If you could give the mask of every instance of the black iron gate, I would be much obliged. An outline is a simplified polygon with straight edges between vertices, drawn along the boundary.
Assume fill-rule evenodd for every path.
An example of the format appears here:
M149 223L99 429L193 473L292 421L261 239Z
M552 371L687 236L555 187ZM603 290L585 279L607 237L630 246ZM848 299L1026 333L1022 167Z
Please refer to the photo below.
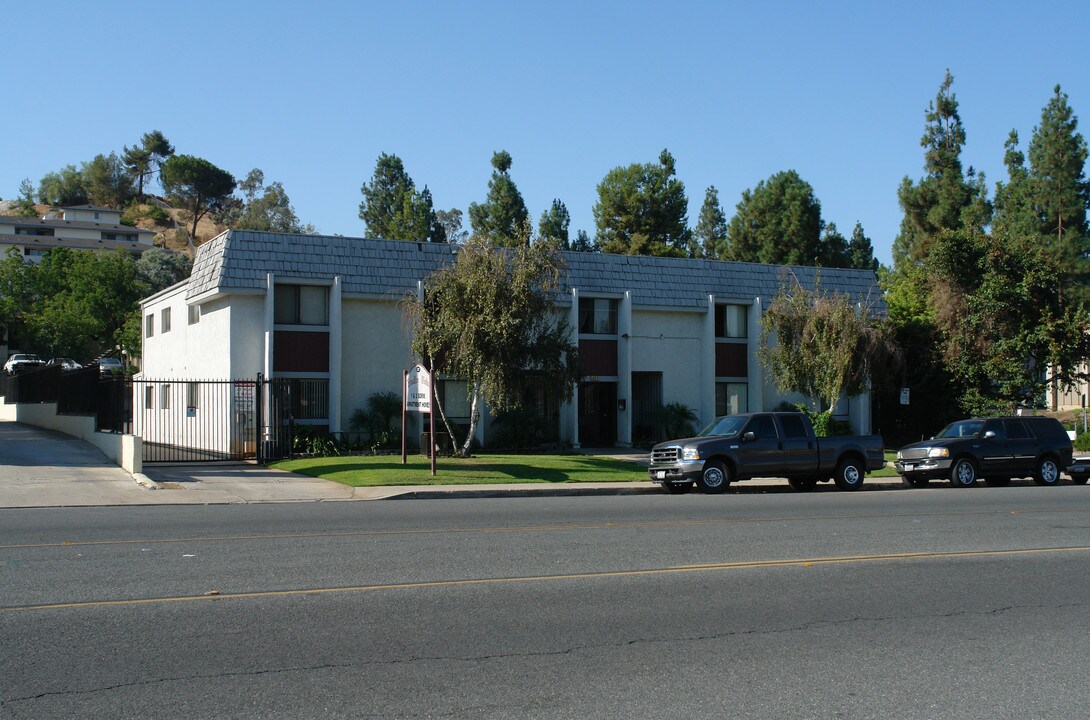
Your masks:
M266 379L259 375L256 379L236 380L217 380L141 379L132 381L132 432L143 439L143 462L198 462L236 460L256 460L260 462L290 457L294 438L290 381L280 378Z

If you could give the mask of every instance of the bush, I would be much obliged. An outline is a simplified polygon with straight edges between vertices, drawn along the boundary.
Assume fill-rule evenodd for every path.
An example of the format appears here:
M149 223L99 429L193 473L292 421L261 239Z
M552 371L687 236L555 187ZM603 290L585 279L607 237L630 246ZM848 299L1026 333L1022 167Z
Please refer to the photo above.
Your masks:
M134 203L127 207L121 216L121 224L135 226L136 222L141 219L148 219L158 223L164 223L169 219L166 213L159 207L155 205Z
M692 436L695 432L694 427L698 419L696 413L684 403L673 402L665 405L660 411L660 416L667 439L674 439Z
M1075 439L1073 444L1075 449L1083 452L1090 451L1090 432L1085 432L1078 435Z
M812 424L816 437L844 436L853 434L850 422L834 419L831 410L818 413L813 411L806 405L802 403L797 403L794 409L808 416Z
M542 444L548 436L548 422L535 410L527 408L519 408L500 413L493 419L491 446L513 449L524 449L536 447ZM460 434L462 431L454 430Z
M346 449L345 444L335 436L327 432L317 432L311 426L303 425L296 425L293 441L293 453L315 456L338 456L343 455Z

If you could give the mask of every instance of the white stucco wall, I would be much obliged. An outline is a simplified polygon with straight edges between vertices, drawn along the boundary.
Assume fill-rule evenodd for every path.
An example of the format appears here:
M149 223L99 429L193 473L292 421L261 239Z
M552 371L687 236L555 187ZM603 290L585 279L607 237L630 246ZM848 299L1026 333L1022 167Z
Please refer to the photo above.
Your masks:
M702 361L701 346L705 312L665 312L641 309L637 306L633 311L633 329L631 336L633 372L662 372L662 403L680 402L693 409L697 414L701 414L701 377ZM711 419L701 418L701 424Z
M77 221L96 222L106 224L120 224L121 213L116 211L104 210L95 211L91 210L75 209L64 209L63 214L64 220ZM95 217L97 211L98 217Z
M347 430L349 417L358 408L366 409L368 396L377 392L395 392L400 398L403 372L416 363L411 353L409 333L400 305L394 302L370 300L345 296L342 300L342 374L341 427Z
M207 309L202 305L201 326L207 316L211 321L205 330L208 334L202 337L202 347L222 355L229 346L228 370L230 378L252 378L263 372L265 348L264 334L265 330L265 295L233 295L229 306L222 300L209 301Z

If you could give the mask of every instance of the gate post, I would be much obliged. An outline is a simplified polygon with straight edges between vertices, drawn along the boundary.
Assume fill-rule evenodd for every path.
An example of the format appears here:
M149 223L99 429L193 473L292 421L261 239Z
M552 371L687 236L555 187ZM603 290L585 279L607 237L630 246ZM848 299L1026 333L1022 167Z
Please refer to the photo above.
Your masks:
M263 396L264 386L262 373L258 373L255 385L255 438L257 445L257 462L261 465L265 465L264 448L263 401Z

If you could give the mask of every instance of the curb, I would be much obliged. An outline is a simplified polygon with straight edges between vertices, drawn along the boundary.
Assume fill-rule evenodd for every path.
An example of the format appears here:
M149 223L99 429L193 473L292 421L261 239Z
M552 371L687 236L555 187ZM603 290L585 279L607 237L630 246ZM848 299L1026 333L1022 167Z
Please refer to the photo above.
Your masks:
M148 490L157 490L161 489L161 484L153 480L142 473L133 473L132 476L136 484Z

